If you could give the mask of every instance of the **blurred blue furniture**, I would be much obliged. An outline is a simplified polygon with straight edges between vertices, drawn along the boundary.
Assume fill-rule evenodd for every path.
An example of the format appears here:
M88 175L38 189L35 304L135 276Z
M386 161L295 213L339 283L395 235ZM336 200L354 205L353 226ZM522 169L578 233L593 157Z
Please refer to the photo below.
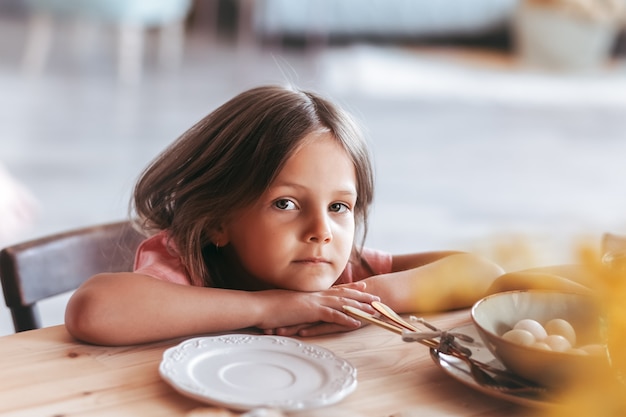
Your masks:
M254 4L253 26L257 35L267 38L279 38L283 36L295 36L307 39L324 39L334 36L345 37L374 36L386 38L413 38L417 37L481 33L507 24L520 0L296 0L256 0Z
M53 25L56 20L73 20L91 24L105 24L114 26L118 33L118 74L121 81L131 83L138 81L141 77L146 30L154 28L158 29L160 34L159 57L161 64L167 66L174 66L178 64L182 56L184 41L185 20L192 7L192 0L25 0L27 7L31 14L29 37L24 53L23 62L26 71L35 73L42 70L49 53L53 34Z

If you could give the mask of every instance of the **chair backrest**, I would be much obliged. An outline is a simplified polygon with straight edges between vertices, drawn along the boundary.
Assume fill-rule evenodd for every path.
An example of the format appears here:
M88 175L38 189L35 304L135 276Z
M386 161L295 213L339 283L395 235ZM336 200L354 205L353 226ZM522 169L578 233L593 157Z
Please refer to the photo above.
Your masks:
M36 303L47 298L73 290L91 276L103 272L115 272L132 271L135 249L143 239L142 235L134 229L128 221L87 227L36 239L4 248L0 252L0 275L5 301L11 312L16 332L42 327Z

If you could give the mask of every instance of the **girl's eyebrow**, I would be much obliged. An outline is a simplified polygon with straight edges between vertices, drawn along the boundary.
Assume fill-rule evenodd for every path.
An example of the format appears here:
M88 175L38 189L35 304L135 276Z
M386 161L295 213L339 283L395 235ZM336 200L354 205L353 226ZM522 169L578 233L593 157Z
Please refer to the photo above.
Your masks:
M286 182L277 182L269 187L271 188L284 187L288 187L307 190L305 189L309 188L304 185L296 183L290 182L284 181ZM351 186L345 187L347 188L334 190L333 192L340 194L353 196L357 196L357 192L355 188Z

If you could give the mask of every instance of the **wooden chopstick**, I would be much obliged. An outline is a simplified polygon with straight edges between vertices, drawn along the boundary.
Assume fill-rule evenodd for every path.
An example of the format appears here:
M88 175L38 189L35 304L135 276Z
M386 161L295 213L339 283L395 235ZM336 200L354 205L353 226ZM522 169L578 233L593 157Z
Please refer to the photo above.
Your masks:
M355 318L364 320L381 327L401 335L406 330L398 325L386 322L370 314L356 308L349 306L343 306L343 310L349 315ZM418 342L431 348L437 349L440 345L439 342L433 339L421 339L423 340L418 340Z

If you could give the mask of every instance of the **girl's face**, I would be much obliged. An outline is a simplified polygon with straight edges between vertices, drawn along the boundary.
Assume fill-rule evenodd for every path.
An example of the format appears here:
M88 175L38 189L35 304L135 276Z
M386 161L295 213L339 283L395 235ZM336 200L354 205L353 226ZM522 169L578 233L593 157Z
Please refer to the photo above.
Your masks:
M317 291L329 288L334 283L345 268L351 253L355 231L354 210L357 199L355 168L348 155L329 132L315 132L305 138L303 146L289 159L272 184L256 203L242 211L223 227L223 240L227 240L230 246L225 249L241 267L244 275L238 278L259 288L279 288L303 291Z

